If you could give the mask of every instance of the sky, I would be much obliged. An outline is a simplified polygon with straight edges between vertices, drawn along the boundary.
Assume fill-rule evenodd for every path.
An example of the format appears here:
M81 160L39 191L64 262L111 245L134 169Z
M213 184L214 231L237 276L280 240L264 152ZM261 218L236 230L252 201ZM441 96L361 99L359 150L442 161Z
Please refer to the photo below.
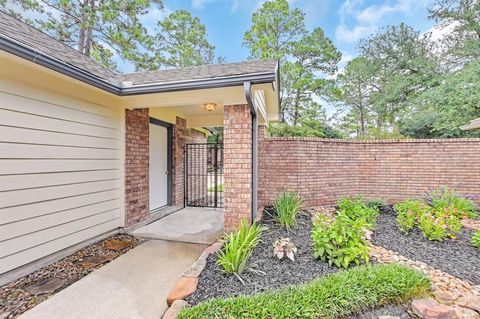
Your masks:
M427 19L428 9L432 4L432 0L388 0L384 1L374 0L289 0L290 5L298 8L305 12L307 28L311 30L316 27L321 27L342 53L341 69L350 60L357 55L356 45L360 39L368 36L373 33L379 28L404 22L423 32L433 27L433 21ZM243 36L251 24L251 14L262 5L265 0L163 0L164 11L152 10L143 18L144 25L148 28L153 28L158 20L178 9L186 9L199 18L206 26L208 39L216 48L216 54L225 57L227 62L234 62L246 60L249 54L248 49L242 46ZM131 67L122 63L118 66L125 71L132 71Z

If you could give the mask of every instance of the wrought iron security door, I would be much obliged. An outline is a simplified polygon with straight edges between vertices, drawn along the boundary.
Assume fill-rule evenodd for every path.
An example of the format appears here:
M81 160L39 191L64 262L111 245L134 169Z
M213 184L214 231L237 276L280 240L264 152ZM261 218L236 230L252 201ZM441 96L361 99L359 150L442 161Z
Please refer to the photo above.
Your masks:
M206 207L220 208L224 206L224 192L223 155L223 144L219 143L194 143L190 144L186 144L185 151L185 206Z

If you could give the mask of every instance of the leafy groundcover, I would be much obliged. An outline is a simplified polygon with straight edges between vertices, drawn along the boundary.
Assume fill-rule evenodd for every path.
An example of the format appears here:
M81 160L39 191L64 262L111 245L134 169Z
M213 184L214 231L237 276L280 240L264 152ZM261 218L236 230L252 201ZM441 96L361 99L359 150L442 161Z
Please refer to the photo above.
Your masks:
M408 267L396 264L388 265L373 265L356 267L319 278L307 284L289 287L249 296L241 296L224 299L214 299L184 310L180 312L178 319L208 318L212 319L229 318L339 318L381 305L403 302L415 297L425 295L430 290L430 283L427 277L421 273Z

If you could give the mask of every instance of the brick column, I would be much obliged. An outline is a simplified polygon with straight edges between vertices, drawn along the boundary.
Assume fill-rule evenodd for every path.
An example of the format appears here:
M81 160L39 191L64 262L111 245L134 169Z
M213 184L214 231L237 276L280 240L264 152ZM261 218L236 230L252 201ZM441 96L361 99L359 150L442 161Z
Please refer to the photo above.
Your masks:
M248 105L224 105L224 176L225 216L224 227L226 232L234 231L238 226L241 220L244 219L251 221L252 203L252 119Z
M149 210L149 110L145 109L127 110L125 116L125 174L125 226L130 226L143 220L148 216Z

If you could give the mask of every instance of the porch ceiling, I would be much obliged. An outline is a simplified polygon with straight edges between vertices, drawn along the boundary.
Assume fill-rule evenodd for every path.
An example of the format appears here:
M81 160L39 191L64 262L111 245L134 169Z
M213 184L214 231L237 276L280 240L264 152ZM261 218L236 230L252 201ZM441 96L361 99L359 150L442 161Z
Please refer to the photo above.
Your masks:
M173 123L176 116L186 118L188 127L206 127L223 126L223 109L224 105L246 104L247 103L243 86L172 92L122 97L122 103L125 108L150 108L150 116ZM264 103L258 103L266 111L258 112L261 125L268 121L274 121L278 120L278 102L277 95L271 84L261 84L252 86L254 92L261 92L264 99ZM214 103L218 106L212 111L207 111L204 107L204 103Z

